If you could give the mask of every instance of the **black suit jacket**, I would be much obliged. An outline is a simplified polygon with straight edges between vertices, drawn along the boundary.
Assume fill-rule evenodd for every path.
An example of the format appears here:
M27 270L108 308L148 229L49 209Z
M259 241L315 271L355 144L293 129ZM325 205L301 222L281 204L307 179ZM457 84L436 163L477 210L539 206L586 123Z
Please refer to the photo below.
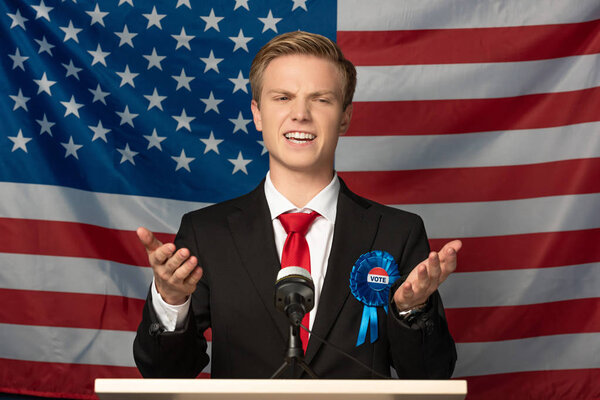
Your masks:
M146 377L195 377L208 363L207 344L202 332L212 327L212 353L211 376L215 378L269 378L283 362L289 326L287 318L274 307L274 284L280 265L275 245L271 219L262 184L247 195L184 215L175 242L178 248L185 247L198 257L204 275L192 297L191 311L184 328L175 332L163 332L151 305L151 298L147 300L134 344L134 356L140 372ZM361 254L374 250L385 250L394 256L404 277L429 254L429 247L422 220L418 216L369 201L354 194L341 182L332 247L313 330L320 335L384 375L390 375L390 366L394 367L399 377L409 379L442 379L451 377L456 358L455 346L448 330L440 297L437 292L430 297L428 311L409 327L395 316L394 306L387 315L381 307L378 311L379 339L371 344L368 335L365 343L357 347L356 342L364 306L349 291L349 278L352 267ZM320 378L372 378L373 374L311 337L304 359Z

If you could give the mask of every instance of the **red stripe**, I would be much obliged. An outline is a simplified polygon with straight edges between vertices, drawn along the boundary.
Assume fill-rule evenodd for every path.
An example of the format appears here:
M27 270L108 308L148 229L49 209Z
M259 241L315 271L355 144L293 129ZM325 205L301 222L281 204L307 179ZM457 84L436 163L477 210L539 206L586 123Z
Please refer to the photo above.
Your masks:
M135 232L112 229L87 224L68 222L7 218L0 218L0 230L4 232L3 239L0 243L0 252L88 258L102 259L132 265L147 266L148 262L145 249L140 243ZM163 242L172 241L175 235L170 234L156 233L157 238Z
M144 300L130 298L118 296L55 292L6 289L0 289L0 318L0 323L77 328L135 331L141 319ZM210 328L204 332L205 339L212 341L212 332Z
M458 272L466 272L537 268L542 268L600 262L600 228L585 230L554 232L471 238L460 238L464 245L459 254ZM430 239L430 245L433 250L438 250L450 239Z
M572 370L537 371L467 377L468 385L468 391L467 400L495 400L518 399L550 399L573 400L585 400L600 399L600 369L576 369Z
M528 305L493 307L456 308L447 308L446 313L450 331L455 341L460 343L473 342L499 341L551 335L600 332L600 298L590 298ZM526 321L526 323L506 323L509 321ZM474 325L473 321L478 321Z
M591 158L524 165L466 168L455 168L399 171L373 171L339 172L339 174L352 189L363 196L384 204L411 204L510 200L559 195L593 193L600 193L600 158Z
M117 296L37 291L28 291L8 289L0 289L0 314L0 323L80 328L135 331L141 319L144 300Z
M390 31L338 31L337 42L348 59L358 66L397 65L503 62L528 61L597 53L600 52L600 20L567 24L507 27Z
M98 398L94 392L94 379L99 378L142 378L136 367L121 367L101 365L51 363L5 359L0 358L0 392L28 395L97 400ZM200 374L198 378L208 378L209 374Z
M530 129L554 127L600 120L600 97L600 87L566 92L537 94L506 98L405 101L354 102L352 120L347 135L355 136L441 134L482 132L521 129Z

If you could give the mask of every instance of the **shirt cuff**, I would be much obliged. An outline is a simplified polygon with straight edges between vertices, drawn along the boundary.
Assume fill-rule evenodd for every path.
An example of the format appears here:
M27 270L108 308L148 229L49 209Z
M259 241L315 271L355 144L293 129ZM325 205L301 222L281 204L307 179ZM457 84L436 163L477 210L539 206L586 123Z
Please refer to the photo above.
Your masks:
M189 312L191 301L191 295L186 302L180 305L171 305L165 302L157 291L154 279L153 280L151 286L152 307L153 307L159 322L166 331L171 332L181 328L185 325L185 321Z

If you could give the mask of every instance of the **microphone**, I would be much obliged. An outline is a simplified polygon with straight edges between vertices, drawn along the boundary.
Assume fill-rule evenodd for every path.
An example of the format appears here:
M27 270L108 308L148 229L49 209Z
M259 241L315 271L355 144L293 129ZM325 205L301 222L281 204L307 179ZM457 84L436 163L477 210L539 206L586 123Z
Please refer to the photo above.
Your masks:
M288 318L293 326L299 327L305 314L311 311L314 306L314 284L311 275L306 269L299 267L292 266L283 268L279 271L275 285L275 305L277 309L287 315Z

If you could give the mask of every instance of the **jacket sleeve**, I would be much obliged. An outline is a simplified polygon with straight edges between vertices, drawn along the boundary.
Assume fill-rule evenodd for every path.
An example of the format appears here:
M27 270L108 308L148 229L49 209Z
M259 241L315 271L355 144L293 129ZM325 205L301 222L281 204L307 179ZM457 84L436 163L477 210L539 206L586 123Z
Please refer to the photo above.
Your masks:
M172 332L165 332L161 326L152 305L150 292L143 309L142 320L139 325L133 347L134 358L137 366L143 377L150 378L195 378L209 362L209 357L207 353L207 343L203 333L210 325L209 292L208 281L205 270L202 278L193 294L190 310L183 328ZM187 248L201 260L198 253L198 249L191 217L187 213L183 218L175 240L176 248Z
M403 279L399 279L391 288L390 295L389 314L387 320L387 328L392 362L398 376L403 379L449 379L454 371L457 356L454 342L449 332L441 298L437 291L430 296L425 311L409 325L399 318L397 310L393 301L393 295L413 268L428 257L430 249L422 220L417 217L417 221L409 236L399 262L400 272Z

